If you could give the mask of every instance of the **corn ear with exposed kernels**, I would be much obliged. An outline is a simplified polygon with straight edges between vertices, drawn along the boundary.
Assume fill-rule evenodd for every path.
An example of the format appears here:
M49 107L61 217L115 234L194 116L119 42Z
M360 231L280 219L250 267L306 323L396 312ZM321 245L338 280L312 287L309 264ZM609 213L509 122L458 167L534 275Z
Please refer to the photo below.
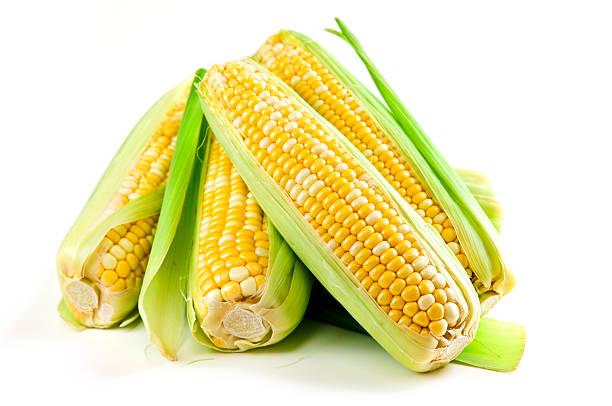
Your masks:
M240 176L214 135L210 132L200 155L204 156L197 197L194 243L189 272L188 309L188 321L194 336L198 341L212 348L223 351L241 351L273 344L281 340L297 327L305 312L310 294L312 276L276 230Z
M465 272L437 232L423 220L359 151L283 82L253 61L242 60L214 66L197 85L205 118L253 195L284 239L322 284L377 341L402 364L416 371L426 371L442 366L457 356L473 338L477 328L480 311L478 298Z
M190 78L159 99L138 122L114 157L77 219L62 242L57 255L57 272L63 297L58 308L61 316L75 326L96 327L102 328L126 324L137 318L137 301L155 233L166 181L185 104Z

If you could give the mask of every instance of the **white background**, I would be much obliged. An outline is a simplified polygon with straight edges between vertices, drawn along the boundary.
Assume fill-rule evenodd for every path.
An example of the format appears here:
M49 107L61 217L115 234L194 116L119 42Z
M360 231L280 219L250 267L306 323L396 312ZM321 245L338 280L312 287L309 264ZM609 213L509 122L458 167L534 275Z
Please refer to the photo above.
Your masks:
M612 98L611 11L604 2L407 2L257 1L171 2L137 1L3 2L0 8L0 110L2 131L0 225L2 290L0 323L2 388L3 405L35 401L46 404L127 404L175 401L179 404L279 404L296 403L433 404L531 404L536 401L605 403L610 371L611 204L610 151ZM54 273L55 251L117 148L138 118L159 95L199 67L253 53L266 38L280 28L291 28L315 38L370 86L360 63L345 44L322 30L334 25L333 16L342 17L357 35L412 112L453 165L488 172L505 207L504 239L508 259L519 278L517 287L489 315L526 324L529 339L520 369L507 375L456 365L428 374L415 374L403 368L367 337L310 321L301 326L290 338L273 348L235 355L205 352L188 337L176 363L165 362L148 343L141 324L122 330L73 332L54 313L59 294Z

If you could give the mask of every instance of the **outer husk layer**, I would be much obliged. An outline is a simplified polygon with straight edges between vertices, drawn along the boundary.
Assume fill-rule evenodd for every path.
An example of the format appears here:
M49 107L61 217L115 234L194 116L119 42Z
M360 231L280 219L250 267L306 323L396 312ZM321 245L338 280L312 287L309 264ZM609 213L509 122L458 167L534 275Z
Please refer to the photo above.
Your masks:
M139 300L139 310L150 339L163 355L172 360L176 359L176 354L185 323L185 291L187 275L186 259L191 254L192 235L191 231L195 220L195 199L189 198L197 188L198 177L194 175L199 169L196 153L197 147L205 137L206 126L197 96L192 87L186 105L178 136L158 225L158 234L154 240ZM199 70L196 75L203 73Z

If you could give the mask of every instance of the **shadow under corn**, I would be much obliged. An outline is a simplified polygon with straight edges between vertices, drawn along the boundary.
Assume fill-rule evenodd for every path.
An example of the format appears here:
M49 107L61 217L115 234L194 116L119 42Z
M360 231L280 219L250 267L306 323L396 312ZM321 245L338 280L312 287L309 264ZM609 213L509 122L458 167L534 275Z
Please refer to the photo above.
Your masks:
M249 370L256 371L259 378L268 377L273 380L287 380L318 387L324 386L336 390L347 390L373 392L384 392L396 387L413 386L446 373L444 369L425 374L415 373L402 366L389 355L370 337L306 318L291 335L277 344L243 353L220 353L209 350L191 340L185 343L179 352L179 362L194 368L215 368Z

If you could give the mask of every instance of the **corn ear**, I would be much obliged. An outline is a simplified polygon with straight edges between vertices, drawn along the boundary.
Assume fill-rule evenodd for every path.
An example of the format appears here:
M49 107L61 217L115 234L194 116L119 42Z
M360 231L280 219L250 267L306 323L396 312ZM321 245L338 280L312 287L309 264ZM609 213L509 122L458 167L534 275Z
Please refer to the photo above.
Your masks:
M502 372L511 372L518 367L524 351L526 335L524 326L515 323L505 322L483 317L480 321L474 340L452 361L472 366ZM313 287L310 301L307 311L307 316L314 319L363 334L367 334L366 330L354 319L350 315L320 284L315 283Z
M478 299L470 282L457 260L446 247L439 234L412 209L362 155L327 122L286 85L252 60L243 60L213 67L197 86L206 119L231 160L257 200L285 240L321 283L378 342L402 364L416 371L427 371L440 367L456 357L473 338L477 327L480 310ZM299 123L304 123L306 131L316 127L318 134L330 143L330 148L337 150L336 156L360 172L378 197L391 206L398 217L402 228L423 251L436 269L460 310L461 322L442 337L437 337L423 330L423 336L395 322L377 302L313 228L309 221L294 205L294 199L264 168L254 153L256 143L250 149L242 139L258 132L243 132L242 128L250 123L265 124L257 114L259 106L258 98L263 98L263 87L274 92L274 105L288 106L300 113L294 117L306 117ZM234 100L229 92L236 84L235 79L222 76L235 74L247 80L241 85L254 87L248 89L237 89L236 100L244 99L245 116L239 121L236 115ZM301 128L293 125L279 130L282 136L291 138L290 128ZM367 221L374 221L378 216L368 216ZM362 188L365 181L359 180Z
M275 62L279 60L274 44L279 44L280 53L287 52L281 45L288 44L313 56L315 60L308 63L320 63L325 70L331 74L332 82L313 90L307 87L304 96L321 114L328 114L342 126L346 124L340 117L331 114L331 107L318 97L328 93L334 96L333 88L347 89L338 102L350 105L355 101L358 108L350 111L359 116L363 110L367 115L389 140L394 150L415 174L427 196L441 207L454 228L450 234L461 243L459 248L463 257L460 261L465 268L479 294L483 313L489 310L506 293L514 286L514 277L507 268L500 253L496 230L486 216L465 185L444 160L438 152L428 154L409 133L415 129L406 127L398 118L393 104L390 110L373 95L331 55L315 42L300 33L289 31L281 31L277 36L273 36L258 52L255 57L276 73L283 76L286 83L296 90L306 82L318 80L317 76L289 77L284 69L291 69L290 64L285 68ZM355 47L352 36L350 42L360 53L360 48ZM348 35L343 30L343 38L347 39ZM288 54L291 58L300 56Z
M134 172L146 169L151 161L149 147L156 149L158 144L164 146L164 154L171 154L177 125L181 118L187 85L192 81L188 78L157 101L138 122L112 160L77 219L67 234L58 251L57 258L57 272L63 297L58 307L60 316L72 325L103 328L128 324L138 317L136 305L150 246L164 193L164 172L156 167L156 173L150 176L135 177ZM121 277L106 277L103 264L112 261ZM126 182L134 188L134 192L127 196ZM128 235L132 230L143 233L139 236ZM116 254L119 258L110 258L109 249ZM131 272L126 274L126 266L131 266ZM132 243L127 237L137 239ZM117 248L119 244L127 250Z
M222 248L219 237L235 238L235 232L248 231L245 225L228 229L229 218L221 230L208 230L205 224L209 219L204 219L204 211L210 207L213 211L214 221L225 215L215 211L212 206L218 202L205 200L205 196L226 192L225 186L214 188L214 182L222 182L221 175L213 171L221 160L227 159L213 134L210 132L199 154L203 159L195 193L195 220L191 231L193 242L189 263L189 287L187 293L187 309L188 323L195 339L206 346L220 351L229 352L243 351L273 344L281 340L293 331L302 319L308 303L312 281L311 275L265 216L262 233L266 233L269 243L265 276L261 274L254 277L264 281L255 284L253 276L246 275L235 282L231 272L247 269L242 266L236 266L232 269L223 268L216 271L215 278L224 278L218 284L223 286L212 285L204 292L201 286L207 286L203 277L211 277L203 258L214 253L214 249ZM232 282L237 289L239 285L244 295L240 297L230 297L231 289L225 290ZM240 187L242 181L234 176L232 182ZM230 204L238 194L227 194ZM227 211L227 200L220 200L223 207ZM212 238L214 247L206 245ZM247 287L249 281L253 282L253 289ZM240 260L238 255L227 260ZM213 231L222 231L222 235L213 234Z
M483 315L496 304L502 296L510 291L516 283L515 276L506 266L501 255L498 235L494 227L469 191L467 187L459 178L404 105L369 57L356 37L340 19L335 19L341 31L341 37L353 48L368 70L376 86L389 108L396 121L427 162L452 200L456 203L465 219L469 219L470 229L462 230L462 225L466 225L467 221L458 221L458 235L465 234L466 248L473 253L468 256L474 265L474 271L478 277L479 282L476 287L479 293Z
M206 126L197 96L192 87L188 97L182 122L177 138L175 153L173 158L159 219L157 235L154 240L139 299L139 312L151 341L164 356L172 360L176 360L176 354L185 323L185 296L187 277L187 269L184 259L189 257L192 243L192 228L195 223L195 200L189 198L196 189L198 178L193 176L194 168L199 168L196 153L197 147L204 139ZM196 75L204 73L197 71Z

